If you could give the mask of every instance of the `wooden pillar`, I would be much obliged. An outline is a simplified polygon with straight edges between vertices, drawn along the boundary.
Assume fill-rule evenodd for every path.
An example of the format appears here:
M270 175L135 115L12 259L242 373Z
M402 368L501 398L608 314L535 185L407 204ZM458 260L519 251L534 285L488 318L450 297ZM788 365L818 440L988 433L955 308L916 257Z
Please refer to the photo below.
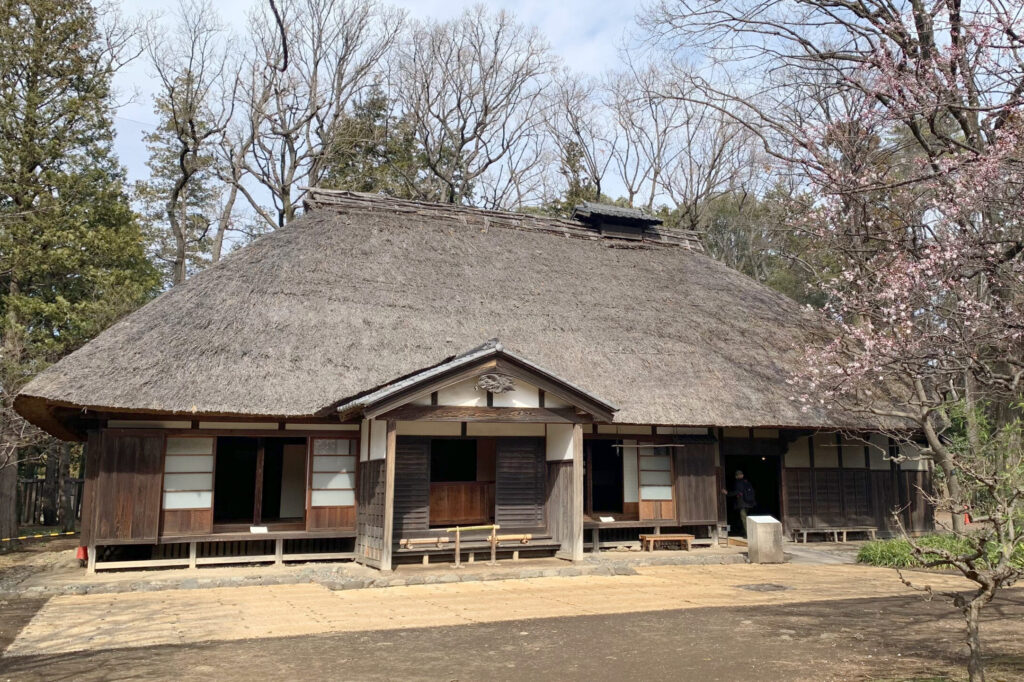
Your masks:
M578 561L583 559L583 515L584 499L583 438L582 427L581 423L574 423L572 433L572 478L570 514L570 534L567 542L563 543L563 548L571 561Z
M257 438L257 454L255 480L253 517L252 525L259 525L261 521L262 511L263 475L265 455L265 438Z
M189 568L194 570L197 566L197 541L193 541L189 543Z
M87 574L91 575L96 573L97 553L97 547L94 543L87 546Z
M385 484L385 493L381 561L380 570L389 572L392 568L392 556L395 482L397 421L388 419L386 429Z

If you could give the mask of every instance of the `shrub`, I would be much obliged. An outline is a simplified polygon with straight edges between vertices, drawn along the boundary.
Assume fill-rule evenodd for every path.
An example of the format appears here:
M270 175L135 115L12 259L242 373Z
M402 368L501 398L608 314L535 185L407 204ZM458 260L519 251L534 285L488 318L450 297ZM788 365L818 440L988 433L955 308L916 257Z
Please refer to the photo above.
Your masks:
M901 568L921 567L922 563L914 556L910 543L904 538L872 541L865 544L858 553L857 558L858 563L884 567ZM915 539L917 544L923 547L944 549L952 553L964 555L971 553L972 544L968 539L951 535L931 535ZM1024 568L1024 547L1018 546L1013 558L1013 563ZM996 560L996 547L992 544L988 549L990 560ZM924 561L941 559L937 554L925 554Z

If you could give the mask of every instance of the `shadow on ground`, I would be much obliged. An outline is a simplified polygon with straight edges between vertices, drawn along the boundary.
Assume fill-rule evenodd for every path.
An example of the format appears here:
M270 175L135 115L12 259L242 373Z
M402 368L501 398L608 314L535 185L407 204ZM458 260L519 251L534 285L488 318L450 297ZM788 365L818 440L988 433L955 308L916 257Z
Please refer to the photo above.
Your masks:
M0 658L0 671L14 679L76 680L165 679L351 679L512 680L531 679L600 680L799 680L904 679L930 677L960 679L964 661L959 657L960 625L948 605L910 597L851 600L737 608L710 608L516 621L465 626L350 633L83 652L65 655ZM983 626L991 679L1024 679L1024 595L1013 594L988 608Z

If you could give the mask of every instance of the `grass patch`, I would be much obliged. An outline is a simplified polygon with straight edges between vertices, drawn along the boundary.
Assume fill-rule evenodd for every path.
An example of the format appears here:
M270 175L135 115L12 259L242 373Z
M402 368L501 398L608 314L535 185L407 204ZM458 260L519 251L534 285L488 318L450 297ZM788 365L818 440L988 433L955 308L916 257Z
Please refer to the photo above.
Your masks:
M862 546L857 555L857 562L874 566L897 568L920 568L924 564L914 556L910 543L902 538L893 539L872 541ZM968 555L973 553L971 543L966 539L951 535L942 535L936 534L915 539L917 543L921 547L942 549L958 555ZM1013 564L1024 568L1024 546L1018 546L1013 557ZM988 549L988 561L995 562L998 557L996 546L992 544ZM923 557L925 562L940 560L940 555L927 553Z

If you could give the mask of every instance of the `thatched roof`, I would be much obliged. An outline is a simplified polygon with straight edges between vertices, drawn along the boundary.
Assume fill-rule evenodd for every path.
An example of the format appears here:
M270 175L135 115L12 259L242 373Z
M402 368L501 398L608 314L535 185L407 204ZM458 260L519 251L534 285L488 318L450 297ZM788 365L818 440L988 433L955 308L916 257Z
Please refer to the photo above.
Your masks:
M497 338L509 350L619 407L615 422L647 424L816 427L838 425L823 412L801 412L786 381L799 367L811 319L796 303L701 253L694 234L652 227L639 242L603 238L578 222L395 200L347 193L316 193L314 209L285 228L261 238L130 315L40 375L22 390L17 407L36 422L53 405L93 410L281 417L327 415L337 406Z

